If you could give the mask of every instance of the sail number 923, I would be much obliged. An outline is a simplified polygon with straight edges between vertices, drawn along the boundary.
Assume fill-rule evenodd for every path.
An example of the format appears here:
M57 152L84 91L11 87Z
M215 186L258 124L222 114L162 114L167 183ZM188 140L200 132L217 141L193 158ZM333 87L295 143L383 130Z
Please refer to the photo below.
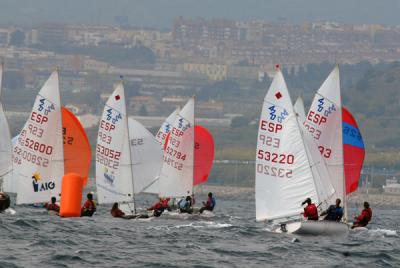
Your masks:
M272 153L268 151L263 150L259 149L257 153L257 158L259 159L268 161L273 163L284 164L293 164L295 160L294 155L290 154L286 155L287 154L282 154Z

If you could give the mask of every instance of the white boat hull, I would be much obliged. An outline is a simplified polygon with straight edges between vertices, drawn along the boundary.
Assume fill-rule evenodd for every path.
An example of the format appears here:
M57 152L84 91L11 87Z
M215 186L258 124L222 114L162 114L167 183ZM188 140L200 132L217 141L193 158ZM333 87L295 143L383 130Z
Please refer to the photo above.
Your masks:
M284 227L287 233L303 235L324 235L328 236L339 235L347 235L349 231L349 227L346 223L329 221L304 221L300 222L295 222L287 223Z

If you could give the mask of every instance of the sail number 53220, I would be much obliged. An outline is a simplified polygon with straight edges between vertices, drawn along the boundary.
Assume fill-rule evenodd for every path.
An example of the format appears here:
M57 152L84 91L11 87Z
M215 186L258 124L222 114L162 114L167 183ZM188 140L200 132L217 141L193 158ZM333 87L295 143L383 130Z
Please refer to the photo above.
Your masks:
M284 164L293 164L295 160L294 155L290 154L286 155L287 154L282 154L272 153L268 151L263 150L259 149L257 153L257 158L259 159L268 161L273 163Z

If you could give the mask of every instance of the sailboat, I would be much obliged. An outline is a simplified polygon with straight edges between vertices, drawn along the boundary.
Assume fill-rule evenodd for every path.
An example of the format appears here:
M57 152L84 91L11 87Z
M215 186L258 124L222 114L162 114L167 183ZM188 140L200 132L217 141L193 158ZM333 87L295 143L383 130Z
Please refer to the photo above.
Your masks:
M128 117L126 111L126 104L123 84L121 81L116 87L114 91L107 101L100 122L97 141L96 158L96 180L97 192L99 203L105 204L117 202L121 203L119 208L126 213L138 216L136 213L135 195L145 191L149 187L157 180L160 171L162 160L162 151L159 144L151 133L141 124L135 120Z
M179 198L192 195L193 191L193 187L194 149L194 98L191 98L184 107L180 110L173 123L165 147L163 158L163 163L160 175L159 184L159 197L168 197Z
M306 198L310 198L319 205L320 209L326 209L329 201L335 192L329 177L328 171L324 161L312 137L304 127L293 107L282 72L278 69L264 100L259 126L257 142L256 167L256 181L255 185L256 197L256 221L271 221L275 224L281 225L281 230L290 233L329 234L348 232L347 224L333 224L325 222L304 221L301 214L303 210L301 204Z
M49 201L53 196L59 199L61 188L61 180L64 174L64 159L63 144L62 125L58 71L54 71L39 92L35 100L32 111L25 125L20 133L16 144L13 149L14 179L16 180L17 186L17 204L24 204L39 203Z
M0 145L0 192L3 192L7 186L7 179L12 171L12 150L9 127L7 119L3 110L2 103L0 99L0 138L1 136ZM10 202L10 197L3 193L2 197L0 201L0 210L10 211L11 214L14 214L15 212L9 208ZM0 98L1 96L2 84L3 68L3 64L0 64Z
M193 186L195 186L207 182L213 163L214 157L214 141L212 135L208 129L200 125L194 125L194 153L193 180ZM166 149L168 142L166 142L169 138L171 129L174 122L180 110L181 109L177 108L170 114L161 126L159 130L156 135L156 139L160 144L163 151ZM156 182L144 192L149 193L159 193L159 187L158 182Z

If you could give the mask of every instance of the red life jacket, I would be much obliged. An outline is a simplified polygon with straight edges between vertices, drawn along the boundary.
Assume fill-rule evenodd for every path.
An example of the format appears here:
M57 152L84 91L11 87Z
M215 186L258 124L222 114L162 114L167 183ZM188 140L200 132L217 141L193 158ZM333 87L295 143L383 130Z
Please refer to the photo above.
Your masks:
M305 217L309 220L318 220L318 211L316 206L313 203L304 208L304 217Z
M47 203L46 202L45 207L48 211L54 211L59 212L60 209L58 205L57 204Z
M169 200L168 199L164 199L161 203L162 208L168 208L169 206Z
M118 208L117 209L111 210L111 215L114 217L122 217L126 214Z
M361 214L357 219L357 220L359 224L363 224L367 225L371 219L372 217L372 210L369 208L365 209L364 209Z

